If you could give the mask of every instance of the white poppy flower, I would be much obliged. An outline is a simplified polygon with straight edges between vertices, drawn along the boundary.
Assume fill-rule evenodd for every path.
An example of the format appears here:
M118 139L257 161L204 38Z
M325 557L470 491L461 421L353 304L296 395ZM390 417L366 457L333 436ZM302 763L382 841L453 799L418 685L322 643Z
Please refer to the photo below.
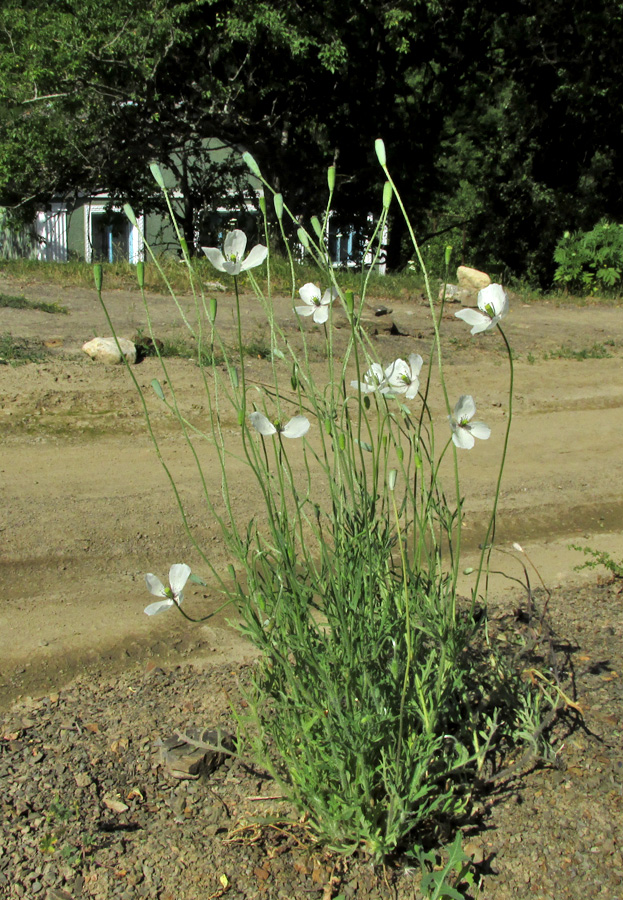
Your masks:
M471 395L462 395L459 399L449 420L452 431L452 440L457 447L463 449L472 449L476 438L484 440L490 438L491 430L484 422L471 422L477 408Z
M382 367L379 363L373 363L364 376L364 382L351 381L351 387L359 389L361 393L371 393L377 391L382 393L387 392L389 388L385 379L385 374Z
M509 303L507 295L500 284L490 284L479 292L477 301L479 310L469 308L458 311L454 315L472 326L471 335L483 332L492 328L508 313Z
M386 392L388 387L393 393L405 394L405 398L409 400L413 399L417 396L419 388L419 374L423 364L422 358L419 354L411 353L408 359L408 363L399 358L384 370L384 378L387 384L387 388L381 388L382 392Z
M161 581L154 575L150 573L145 575L145 580L150 593L164 599L147 606L144 611L147 615L154 615L172 606L181 604L183 600L183 590L191 573L191 568L185 564L173 564L169 572L169 587L165 588Z
M266 416L257 411L250 414L249 418L254 427L261 435L266 436L280 434L287 438L296 438L304 436L310 428L310 422L305 416L299 415L292 418L285 426L281 427L279 423L273 424Z
M247 237L243 231L237 229L228 233L224 242L222 253L220 249L206 247L202 248L208 259L217 270L232 275L237 275L241 272L259 265L265 260L269 250L265 246L258 244L252 249L246 259L242 261L247 242Z
M329 307L332 301L337 295L335 288L327 289L322 296L320 288L312 283L306 283L299 291L300 297L306 305L295 307L295 311L301 316L312 316L315 323L322 324L328 320L329 312Z

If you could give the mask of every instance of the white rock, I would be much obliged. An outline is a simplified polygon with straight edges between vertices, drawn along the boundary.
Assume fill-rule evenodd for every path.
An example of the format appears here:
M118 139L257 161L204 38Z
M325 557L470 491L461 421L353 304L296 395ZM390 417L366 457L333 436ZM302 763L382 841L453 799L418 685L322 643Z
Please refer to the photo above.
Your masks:
M459 287L468 290L477 292L491 284L491 278L485 273L469 267L461 266L457 268L457 276Z
M107 338L97 337L92 340L87 342L83 345L82 350L94 360L109 364L118 364L122 362L122 357L117 346L117 343L113 337ZM133 342L124 338L119 338L118 341L123 355L127 360L129 364L136 364L136 348Z

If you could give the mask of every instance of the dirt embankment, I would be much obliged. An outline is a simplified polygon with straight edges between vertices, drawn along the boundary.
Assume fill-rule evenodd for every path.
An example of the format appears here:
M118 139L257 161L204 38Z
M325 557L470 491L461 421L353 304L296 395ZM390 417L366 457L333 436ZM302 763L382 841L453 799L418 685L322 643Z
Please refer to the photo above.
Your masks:
M0 309L0 333L46 342L52 354L46 361L16 367L0 366L1 509L0 598L0 701L62 681L79 669L107 670L150 655L197 654L219 661L246 656L248 648L227 625L225 612L195 630L167 615L151 621L142 612L149 599L142 576L150 570L164 578L172 562L186 561L201 573L201 562L184 532L171 487L148 438L139 397L124 368L94 364L80 352L81 343L108 330L94 292L0 282L0 291L61 302L69 308L66 317L25 310ZM519 540L550 586L586 581L591 575L572 571L581 558L567 547L571 541L593 545L623 559L623 310L615 308L565 308L514 302L506 331L515 352L515 398L512 436L500 502L497 538L503 548ZM507 415L508 370L500 343L493 334L474 339L449 307L444 323L449 395L474 394L480 417L492 427L492 439L460 457L463 490L467 498L464 538L467 554L476 550L493 493ZM201 500L196 469L182 439L148 385L155 376L165 380L156 360L147 359L133 370L146 393L154 427L185 504L190 528L216 568L225 571L228 560L220 536ZM391 334L381 318L374 338L380 358L387 361L414 351L427 355L431 341L428 307L418 297L388 304L399 334ZM168 362L168 374L193 421L201 422L208 410L199 371L191 361L175 359ZM139 295L117 292L106 297L119 334L130 337L146 325ZM168 297L150 297L154 330L159 337L184 336L177 312ZM232 473L233 502L250 515L261 511L260 499L242 467ZM266 340L256 298L244 297L243 308L245 342ZM217 608L222 598L210 587L190 590L187 604L199 613ZM220 492L220 474L205 443L200 454L211 492ZM219 296L219 317L233 341L233 297ZM288 298L277 303L277 319L292 336L296 325ZM247 363L248 380L264 381L268 363L251 355ZM499 557L513 576L521 570L511 559ZM346 332L336 328L337 353ZM507 589L501 579L492 591Z

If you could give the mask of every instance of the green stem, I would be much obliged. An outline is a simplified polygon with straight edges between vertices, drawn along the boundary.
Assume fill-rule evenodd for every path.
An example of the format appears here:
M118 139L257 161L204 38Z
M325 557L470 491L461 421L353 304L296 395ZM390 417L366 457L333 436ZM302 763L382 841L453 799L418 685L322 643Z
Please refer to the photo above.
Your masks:
M472 593L472 612L476 602L477 594L486 554L487 583L488 579L489 563L495 531L497 509L508 446L513 413L514 373L514 367L511 347L499 323L497 327L505 344L508 356L510 372L509 379L509 391L508 418L494 499L492 512L483 544L475 583Z

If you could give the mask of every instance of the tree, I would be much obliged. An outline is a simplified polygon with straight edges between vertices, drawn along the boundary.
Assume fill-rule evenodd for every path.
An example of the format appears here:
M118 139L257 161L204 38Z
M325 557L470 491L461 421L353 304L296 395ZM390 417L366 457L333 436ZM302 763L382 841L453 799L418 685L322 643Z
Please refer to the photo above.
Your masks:
M339 211L343 218L359 224L377 207L381 176L373 151L375 137L384 137L391 167L409 211L425 240L458 232L465 241L471 264L548 280L554 244L564 229L588 228L605 215L623 219L621 180L622 10L617 0L514 0L501 11L493 0L457 4L451 0L314 0L227 0L137 0L130 8L119 0L64 0L53 5L41 0L6 0L0 13L0 75L6 88L0 108L0 201L26 217L56 194L107 192L146 211L160 209L147 167L153 159L175 172L182 199L180 214L189 243L205 210L242 185L237 171L222 172L221 184L205 155L206 139L218 139L231 148L246 147L253 153L270 183L284 192L292 209L304 216L323 211L326 165L337 161ZM413 254L394 220L389 261L399 267Z

